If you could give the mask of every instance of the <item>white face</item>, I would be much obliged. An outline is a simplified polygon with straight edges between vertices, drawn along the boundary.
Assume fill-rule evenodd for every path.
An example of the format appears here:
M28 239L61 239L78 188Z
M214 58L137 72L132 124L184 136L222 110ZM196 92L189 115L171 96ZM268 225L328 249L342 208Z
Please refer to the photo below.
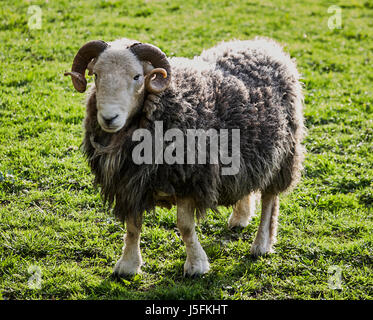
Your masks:
M98 122L102 129L107 132L112 133L119 131L126 123L129 118L143 101L144 93L144 70L143 65L129 50L108 47L99 57L93 67L92 71L95 76L96 95L97 103L97 116Z

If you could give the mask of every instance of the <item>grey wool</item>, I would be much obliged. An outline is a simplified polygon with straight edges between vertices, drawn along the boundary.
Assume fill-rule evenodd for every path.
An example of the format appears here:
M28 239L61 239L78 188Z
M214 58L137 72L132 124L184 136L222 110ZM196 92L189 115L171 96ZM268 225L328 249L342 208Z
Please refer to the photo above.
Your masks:
M230 206L252 192L278 194L292 188L300 178L305 149L301 144L305 134L302 112L303 97L301 84L295 63L275 41L259 38L253 40L224 42L191 59L183 58L168 58L172 71L171 83L166 90L158 94L146 93L142 104L120 131L113 133L103 132L97 121L96 92L94 86L88 94L83 148L95 177L95 183L100 186L103 199L114 208L114 213L121 221L130 215L139 216L145 211L153 210L156 205L168 207L175 204L177 198L193 199L198 217L208 209L217 210L218 206ZM139 142L132 139L133 132L140 127L154 133L156 121L162 121L164 131L175 127L185 133L189 129L217 129L240 130L240 166L237 175L221 175L222 163L190 164L134 164L131 153Z

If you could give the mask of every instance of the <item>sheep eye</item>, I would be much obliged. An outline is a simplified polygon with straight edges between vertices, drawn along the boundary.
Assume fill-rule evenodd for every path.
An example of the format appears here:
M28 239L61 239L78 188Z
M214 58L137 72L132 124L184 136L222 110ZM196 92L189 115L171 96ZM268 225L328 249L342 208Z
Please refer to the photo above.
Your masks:
M137 80L140 78L140 74L138 74L132 79Z
M94 75L95 81L97 78L97 74L95 72Z

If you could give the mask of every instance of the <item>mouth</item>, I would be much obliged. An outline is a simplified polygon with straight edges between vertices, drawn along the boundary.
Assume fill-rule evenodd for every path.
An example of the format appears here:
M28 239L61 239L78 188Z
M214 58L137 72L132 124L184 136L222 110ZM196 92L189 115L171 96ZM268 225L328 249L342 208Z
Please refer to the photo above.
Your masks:
M118 116L108 121L108 120L105 121L102 116L99 116L98 119L98 123L103 131L107 132L108 133L113 133L117 132L124 126L125 122L125 120L123 123L123 118Z
M120 126L121 127L115 126L106 126L100 125L101 129L106 132L109 133L114 133L119 131L122 127Z

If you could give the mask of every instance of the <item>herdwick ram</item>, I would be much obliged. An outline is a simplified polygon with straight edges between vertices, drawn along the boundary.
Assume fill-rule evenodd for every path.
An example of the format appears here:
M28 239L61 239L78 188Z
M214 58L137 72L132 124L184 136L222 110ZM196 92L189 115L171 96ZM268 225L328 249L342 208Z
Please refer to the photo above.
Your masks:
M184 267L184 275L198 275L206 273L209 269L208 258L198 240L195 230L195 216L200 218L207 209L216 210L218 206L233 206L233 212L229 218L229 227L246 227L255 210L255 194L261 193L261 222L250 251L254 255L262 255L272 251L276 237L279 208L279 194L291 188L299 179L305 150L301 144L305 132L302 111L303 96L296 65L277 43L271 40L259 38L253 40L224 42L204 52L193 59L181 58L168 58L158 47L126 39L107 42L94 40L83 45L75 56L70 74L75 90L85 92L87 84L85 76L86 68L96 79L88 94L83 147L105 202L114 207L114 214L126 224L127 231L124 240L123 254L113 270L116 276L139 273L142 262L140 247L140 236L143 213L156 207L177 205L177 225L186 248L187 257ZM185 153L180 162L170 163L157 160L170 148L175 151L179 146L173 139L165 136L160 150L155 150L157 127L161 122L163 131L176 129L186 136L191 129L198 129L205 132L213 128L223 140L219 130L226 129L228 139L227 152L232 156L238 156L238 166L233 174L223 174L222 169L228 165L222 161L222 154L216 159L209 155L205 163L187 162L190 150L186 151L186 144L181 146ZM152 139L149 147L152 161L139 164L133 155L141 139L134 139L140 129L149 131ZM233 147L233 130L239 130L238 152ZM210 138L206 143L206 149L213 144Z

